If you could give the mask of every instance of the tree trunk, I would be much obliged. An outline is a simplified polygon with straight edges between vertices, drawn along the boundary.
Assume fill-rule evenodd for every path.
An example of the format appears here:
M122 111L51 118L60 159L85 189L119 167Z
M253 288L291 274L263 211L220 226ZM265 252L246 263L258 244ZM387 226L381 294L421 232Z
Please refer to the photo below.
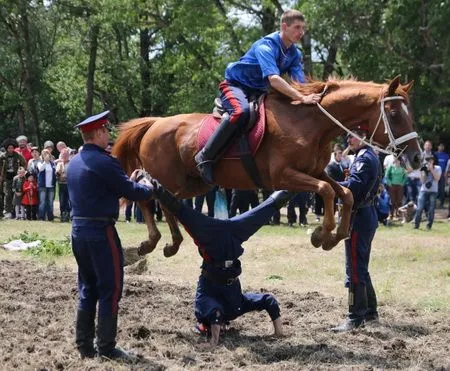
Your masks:
M40 135L38 114L36 100L37 84L39 80L36 75L35 64L33 60L32 43L30 39L30 35L28 17L27 0L20 0L20 7L21 23L24 47L24 59L22 63L24 71L24 83L26 94L26 101L30 115L30 119L32 126L32 131L33 137L37 142L38 145L40 141Z
M140 63L141 85L142 89L141 94L141 105L140 116L142 117L151 115L151 107L150 84L150 70L149 59L150 39L149 28L145 28L140 30L140 54L141 58Z
M310 76L311 78L313 77L311 47L311 35L309 31L308 32L307 30L302 39L302 47L304 52L303 55L303 68L305 75L306 76Z
M334 65L336 61L337 51L338 50L337 43L336 41L333 41L331 45L328 49L328 54L327 58L325 62L322 79L325 80L334 72Z
M86 116L91 116L93 113L94 85L96 65L96 61L98 45L98 37L100 29L100 26L96 24L90 24L89 47L89 61L87 78L86 87L86 93L85 110Z

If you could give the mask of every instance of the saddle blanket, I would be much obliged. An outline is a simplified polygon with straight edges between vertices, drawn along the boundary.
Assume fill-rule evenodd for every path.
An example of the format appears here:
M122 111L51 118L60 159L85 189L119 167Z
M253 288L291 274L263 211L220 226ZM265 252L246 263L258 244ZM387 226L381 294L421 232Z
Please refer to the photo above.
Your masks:
M249 143L250 151L253 156L256 154L265 132L265 117L264 102L263 99L260 103L258 110L258 118L255 124L247 134ZM206 115L200 124L200 128L197 135L197 147L199 151L204 147L208 139L216 129L219 126L220 120L216 118L211 114ZM239 159L241 152L239 148L239 138L238 136L227 150L222 158L227 159Z

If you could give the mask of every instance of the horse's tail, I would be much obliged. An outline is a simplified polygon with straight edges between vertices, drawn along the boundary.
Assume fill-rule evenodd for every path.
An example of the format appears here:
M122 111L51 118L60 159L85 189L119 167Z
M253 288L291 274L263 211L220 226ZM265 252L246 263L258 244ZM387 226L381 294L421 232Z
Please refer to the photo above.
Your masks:
M131 120L125 123L121 124L119 135L115 141L113 148L112 154L117 157L123 168L127 174L130 174L133 170L142 166L142 163L139 156L139 150L141 141L147 130L160 118L156 117L145 117Z

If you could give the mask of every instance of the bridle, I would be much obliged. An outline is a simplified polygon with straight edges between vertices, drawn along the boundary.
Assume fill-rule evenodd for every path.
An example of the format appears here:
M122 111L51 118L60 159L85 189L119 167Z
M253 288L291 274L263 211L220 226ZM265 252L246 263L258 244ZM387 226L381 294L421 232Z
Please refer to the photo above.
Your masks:
M417 132L412 132L397 138L394 137L383 103L394 100L404 100L404 98L400 96L392 96L380 99L380 115L375 128L368 142L367 141L346 127L334 117L319 103L317 103L318 108L339 127L349 134L361 141L361 142L379 152L397 157L407 148L405 147L399 152L399 145L413 139L418 138ZM373 141L373 137L381 121L383 122L385 129L384 133L388 136L389 144L384 148L382 148ZM324 96L327 92L328 86L326 86L322 92L320 96ZM405 105L405 109L407 110Z

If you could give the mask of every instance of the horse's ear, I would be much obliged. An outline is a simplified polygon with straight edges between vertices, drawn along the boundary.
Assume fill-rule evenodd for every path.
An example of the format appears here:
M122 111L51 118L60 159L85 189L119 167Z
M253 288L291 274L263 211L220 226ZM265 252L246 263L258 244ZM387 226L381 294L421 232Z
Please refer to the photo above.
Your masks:
M404 92L408 94L411 89L414 83L414 80L411 81L405 85L401 85L402 90L406 91Z
M397 75L390 83L389 85L388 92L387 96L391 96L395 95L395 91L396 91L400 84L400 75Z

